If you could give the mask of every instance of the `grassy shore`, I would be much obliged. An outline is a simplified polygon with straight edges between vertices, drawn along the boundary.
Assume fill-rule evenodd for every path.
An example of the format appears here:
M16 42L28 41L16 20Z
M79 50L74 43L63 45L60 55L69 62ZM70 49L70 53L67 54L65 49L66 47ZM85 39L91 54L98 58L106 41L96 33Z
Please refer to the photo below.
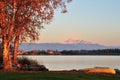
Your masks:
M66 72L68 71L63 72L65 71L53 72L23 72L25 71L19 72L4 72L0 71L0 80L120 80L120 76L118 75L108 75L94 74L87 74L79 72L75 72L71 71L73 72Z

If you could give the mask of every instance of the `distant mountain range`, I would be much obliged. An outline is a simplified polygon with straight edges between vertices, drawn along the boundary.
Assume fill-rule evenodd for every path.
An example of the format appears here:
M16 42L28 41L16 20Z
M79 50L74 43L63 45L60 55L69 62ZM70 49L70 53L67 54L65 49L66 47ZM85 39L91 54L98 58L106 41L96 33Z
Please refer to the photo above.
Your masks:
M88 43L84 41L77 41L77 43L24 43L20 44L19 49L20 50L26 51L39 50L56 50L60 51L65 50L90 50L105 49L112 49L119 48L120 50L120 46L106 46L98 44L90 43Z

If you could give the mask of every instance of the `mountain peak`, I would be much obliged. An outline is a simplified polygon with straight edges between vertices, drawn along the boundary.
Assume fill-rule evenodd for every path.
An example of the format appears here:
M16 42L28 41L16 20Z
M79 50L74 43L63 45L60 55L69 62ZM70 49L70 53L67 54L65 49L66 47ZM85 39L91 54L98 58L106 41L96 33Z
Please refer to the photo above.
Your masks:
M68 39L62 42L64 44L92 44L94 43L90 42L78 39L70 39L72 38Z

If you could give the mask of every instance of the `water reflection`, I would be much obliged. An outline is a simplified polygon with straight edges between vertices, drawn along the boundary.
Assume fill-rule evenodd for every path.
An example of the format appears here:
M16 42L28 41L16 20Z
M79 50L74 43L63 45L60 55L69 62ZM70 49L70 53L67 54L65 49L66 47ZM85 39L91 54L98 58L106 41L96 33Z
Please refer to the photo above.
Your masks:
M81 69L91 67L107 67L116 68L120 69L120 61L119 63L120 59L120 56L25 56L23 57L27 57L31 59L37 60L40 64L44 64L49 70L68 70L77 69Z

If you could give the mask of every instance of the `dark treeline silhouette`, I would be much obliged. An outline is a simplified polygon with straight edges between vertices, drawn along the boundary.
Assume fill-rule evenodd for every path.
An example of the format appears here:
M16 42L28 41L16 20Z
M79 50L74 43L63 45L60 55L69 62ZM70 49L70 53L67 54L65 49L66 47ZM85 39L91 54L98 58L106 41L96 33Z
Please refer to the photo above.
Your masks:
M61 54L64 55L120 55L120 49L102 49L100 50L72 50L66 51L68 50L61 51Z
M39 51L41 50L37 51L35 50L23 53L22 55L120 55L120 49L100 49L98 50L66 50L60 51L54 50L56 51L52 50L46 50L48 51L43 50Z

